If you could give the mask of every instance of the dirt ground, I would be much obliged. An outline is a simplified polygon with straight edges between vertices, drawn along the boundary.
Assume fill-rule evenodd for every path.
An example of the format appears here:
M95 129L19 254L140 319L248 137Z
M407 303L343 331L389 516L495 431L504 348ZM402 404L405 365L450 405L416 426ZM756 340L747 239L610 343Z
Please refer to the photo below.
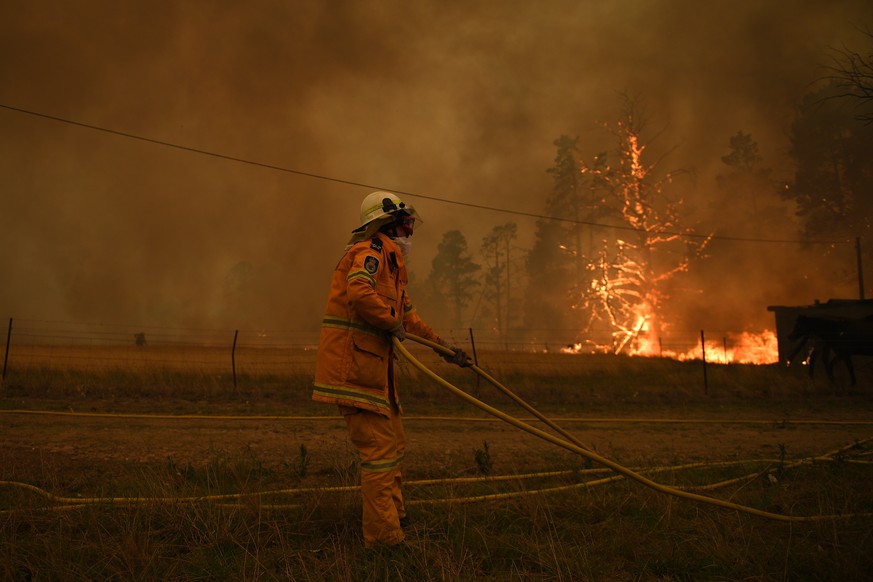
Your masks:
M356 456L341 419L325 407L323 416L306 419L247 419L236 415L222 418L161 418L118 416L110 417L0 412L0 480L43 481L49 473L62 481L96 478L121 466L167 464L201 466L218 455L247 455L267 467L280 469L296 462L303 444L311 460L309 474L329 480L337 467L347 466ZM627 465L646 466L694 461L777 458L783 447L788 460L821 454L873 436L873 402L852 400L791 406L762 406L751 403L705 407L693 410L675 407L650 407L645 410L563 411L553 419L587 446L603 455ZM487 445L495 474L561 468L573 463L575 455L501 422L469 419L476 414L459 411L456 419L429 419L423 411L407 412L408 453L405 466L407 478L425 478L475 472L475 451ZM221 409L202 413L222 416Z

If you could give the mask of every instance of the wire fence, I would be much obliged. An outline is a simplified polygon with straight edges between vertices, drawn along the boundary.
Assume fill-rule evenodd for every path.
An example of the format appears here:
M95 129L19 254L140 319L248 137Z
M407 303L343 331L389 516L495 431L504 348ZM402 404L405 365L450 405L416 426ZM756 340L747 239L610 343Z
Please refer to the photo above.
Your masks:
M225 375L231 378L235 387L238 375L287 375L311 368L318 339L318 332L297 330L290 331L174 328L167 327L18 319L10 319L6 327L2 374L3 381L12 371L24 373L36 370L61 370L71 372L107 372L120 369L133 374L159 371Z
M176 328L169 327L9 318L4 340L3 378L13 368L30 368L38 366L72 369L122 368L135 369L154 368L216 370L237 373L282 373L313 361L318 342L319 329L279 330ZM445 339L473 353L502 352L591 354L596 353L630 353L616 349L621 339L607 332L588 335L581 339L578 330L513 330L501 333L497 330L468 328L437 330ZM680 359L700 359L723 363L741 362L771 363L777 360L775 335L734 332L709 332L689 330L653 341L639 354Z

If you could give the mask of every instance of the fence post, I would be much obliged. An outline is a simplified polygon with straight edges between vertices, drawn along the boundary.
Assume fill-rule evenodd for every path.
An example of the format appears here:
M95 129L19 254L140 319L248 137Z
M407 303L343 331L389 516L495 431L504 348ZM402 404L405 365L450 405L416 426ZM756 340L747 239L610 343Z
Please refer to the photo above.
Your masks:
M10 316L8 326L7 336L5 348L4 363L2 373L2 377L0 377L0 382L5 381L7 370L9 350L11 341L11 336L13 320Z
M700 334L701 340L702 359L703 365L704 389L704 393L708 396L708 389L707 366L706 354L705 341L704 330L701 330Z
M235 330L234 335L232 347L231 357L232 361L232 375L233 379L234 395L236 395L237 391L237 381L235 361L235 351L237 343L238 334L238 330Z

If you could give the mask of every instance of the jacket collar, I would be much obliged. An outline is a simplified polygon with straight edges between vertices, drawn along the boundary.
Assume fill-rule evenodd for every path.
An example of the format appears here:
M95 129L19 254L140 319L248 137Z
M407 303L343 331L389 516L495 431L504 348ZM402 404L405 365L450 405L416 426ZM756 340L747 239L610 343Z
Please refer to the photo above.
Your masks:
M384 251L388 254L394 254L398 266L401 270L405 270L405 263L404 258L400 249L394 242L392 239L382 232L377 232L373 238L379 238L382 243Z

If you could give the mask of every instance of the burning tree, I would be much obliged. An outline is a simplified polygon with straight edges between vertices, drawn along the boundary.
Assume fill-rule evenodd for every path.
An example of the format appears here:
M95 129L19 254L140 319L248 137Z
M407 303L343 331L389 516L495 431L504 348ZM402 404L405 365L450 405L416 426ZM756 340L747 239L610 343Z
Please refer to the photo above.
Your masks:
M657 162L649 163L643 161L646 146L641 140L644 121L639 115L635 101L627 99L622 119L611 129L618 141L615 166L599 156L592 165L581 162L581 173L591 178L605 194L604 199L616 212L612 214L618 218L612 236L602 239L600 251L586 261L587 275L580 286L578 307L586 314L586 329L590 332L605 323L612 336L612 350L616 352L656 355L662 325L660 319L663 302L666 298L665 283L679 273L687 271L691 262L701 257L710 237L696 238L687 236L692 230L681 225L683 200L669 195L667 189L681 170L658 175Z

